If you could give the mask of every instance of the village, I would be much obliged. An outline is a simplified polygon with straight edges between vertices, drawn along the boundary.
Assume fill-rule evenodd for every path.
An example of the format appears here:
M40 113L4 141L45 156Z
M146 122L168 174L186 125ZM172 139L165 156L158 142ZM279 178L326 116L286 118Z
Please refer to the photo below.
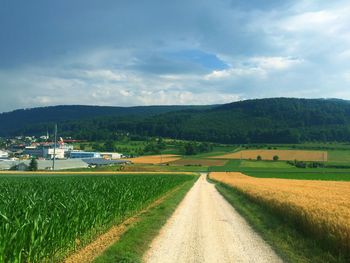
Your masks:
M123 154L115 152L103 152L78 150L74 149L74 143L79 143L79 141L71 138L64 139L60 137L55 143L55 139L50 139L48 135L38 137L32 136L19 136L12 138L2 139L2 142L0 146L0 170L10 170L25 171L29 169L31 160L35 159L37 163L37 170L59 170L85 168L92 168L98 166L104 166L130 163Z

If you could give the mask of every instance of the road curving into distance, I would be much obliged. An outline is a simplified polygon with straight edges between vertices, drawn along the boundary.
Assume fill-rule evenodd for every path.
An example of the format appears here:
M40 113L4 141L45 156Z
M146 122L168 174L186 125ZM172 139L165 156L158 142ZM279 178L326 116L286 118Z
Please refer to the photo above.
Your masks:
M266 262L273 263L282 261L262 238L256 233L252 229L246 222L224 198L218 192L213 184L209 183L206 179L206 174L202 174L200 178L189 192L176 210L173 215L162 229L158 237L153 241L149 250L144 257L144 261L148 263L165 263L208 262L212 263L216 262L220 263L231 262Z

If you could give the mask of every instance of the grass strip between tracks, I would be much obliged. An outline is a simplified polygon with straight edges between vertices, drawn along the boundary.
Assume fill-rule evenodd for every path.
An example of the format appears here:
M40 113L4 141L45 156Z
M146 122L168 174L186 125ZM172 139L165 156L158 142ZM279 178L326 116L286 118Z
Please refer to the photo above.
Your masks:
M284 218L262 204L255 201L248 196L237 189L222 183L211 180L209 181L216 183L216 188L223 196L247 221L255 231L260 234L265 241L269 244L284 261L289 262L296 262L300 263L313 262L317 263L322 262L348 262L349 259L331 252L325 245L300 231L297 225L286 218Z
M148 249L151 242L158 234L162 226L166 223L167 219L171 216L190 188L191 188L198 177L194 177L194 179L185 183L176 191L170 195L160 204L146 211L139 216L139 220L132 224L124 234L120 238L120 239L111 246L92 262L99 263L114 262L133 263L142 262L142 258L144 254Z

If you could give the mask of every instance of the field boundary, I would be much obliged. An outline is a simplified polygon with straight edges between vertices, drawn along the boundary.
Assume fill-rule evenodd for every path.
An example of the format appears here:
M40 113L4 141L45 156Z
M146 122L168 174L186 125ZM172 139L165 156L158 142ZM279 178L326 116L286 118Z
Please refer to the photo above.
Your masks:
M296 160L301 161L313 161L324 162L328 161L328 151L322 151L300 150L273 150L257 149L255 150L243 150L222 155L209 157L211 158L220 159L229 159L252 160L257 160L258 156L263 160L268 160L273 161L274 156L278 156L278 160L288 161L292 161Z
M133 224L139 221L142 214L157 206L174 193L183 187L187 183L185 182L180 185L170 190L163 195L145 208L134 215L128 218L120 224L112 227L103 234L99 236L87 245L67 257L62 261L65 263L89 262L93 262L96 258L102 254L111 246L120 239L120 238L129 228Z

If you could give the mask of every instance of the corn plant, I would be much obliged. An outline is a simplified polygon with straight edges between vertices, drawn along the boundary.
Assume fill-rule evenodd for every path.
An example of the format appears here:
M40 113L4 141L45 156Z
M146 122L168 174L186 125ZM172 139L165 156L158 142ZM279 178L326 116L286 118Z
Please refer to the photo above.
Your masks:
M0 262L40 262L60 260L67 253L87 243L93 238L113 225L120 223L126 218L138 212L171 189L192 178L188 175L166 175L156 174L148 175L133 175L53 176L0 176Z

